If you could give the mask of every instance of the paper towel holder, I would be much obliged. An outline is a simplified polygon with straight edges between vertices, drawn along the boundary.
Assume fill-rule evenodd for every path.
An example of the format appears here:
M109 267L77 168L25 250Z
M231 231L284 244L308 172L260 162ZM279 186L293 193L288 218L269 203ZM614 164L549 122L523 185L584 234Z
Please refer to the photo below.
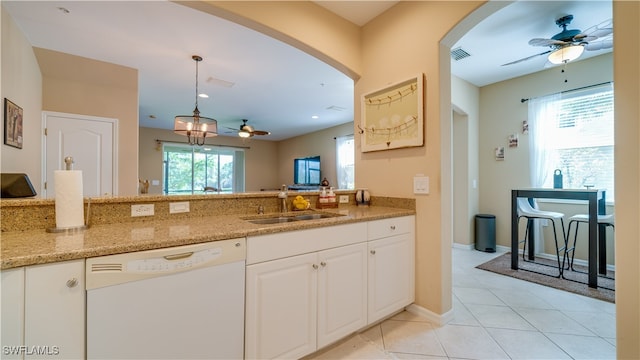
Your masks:
M89 224L90 206L90 198L87 198L87 211L85 219L85 224L81 226L61 228L57 227L53 228L47 228L46 231L50 233L59 233L72 234L77 233L83 231L88 228ZM64 158L65 166L65 170L73 170L73 164L74 162L72 156L68 156Z
M51 233L58 233L73 234L78 233L85 230L89 228L90 206L91 199L87 197L87 210L85 218L85 225L74 227L60 228L56 227L54 228L48 228L47 227L46 232Z

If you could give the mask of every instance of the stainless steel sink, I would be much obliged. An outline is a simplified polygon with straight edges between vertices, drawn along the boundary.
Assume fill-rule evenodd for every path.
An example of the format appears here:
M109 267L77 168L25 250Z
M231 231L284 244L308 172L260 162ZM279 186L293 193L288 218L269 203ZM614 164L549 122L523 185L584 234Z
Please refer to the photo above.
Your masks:
M290 222L297 221L297 219L293 217L274 217L270 218L248 219L247 221L252 223L255 224L273 224Z
M330 218L338 216L342 216L339 214L333 214L319 213L316 213L312 214L303 214L295 216L294 217L295 219L300 220L312 220L317 219Z
M243 219L249 222L255 224L274 224L291 222L298 221L312 220L328 218L343 216L342 214L326 213L305 213L305 214L285 216L267 217L257 218L253 218Z

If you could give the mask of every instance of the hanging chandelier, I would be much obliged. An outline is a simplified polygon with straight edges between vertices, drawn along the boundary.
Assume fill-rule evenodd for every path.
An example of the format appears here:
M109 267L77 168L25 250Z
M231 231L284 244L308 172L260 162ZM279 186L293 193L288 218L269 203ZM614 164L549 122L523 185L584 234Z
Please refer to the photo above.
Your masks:
M215 119L201 116L198 107L198 63L204 59L197 55L193 55L192 58L196 63L196 79L195 108L192 115L181 115L175 116L174 125L174 132L180 135L187 136L188 142L189 144L203 146L207 137L217 136L217 122Z

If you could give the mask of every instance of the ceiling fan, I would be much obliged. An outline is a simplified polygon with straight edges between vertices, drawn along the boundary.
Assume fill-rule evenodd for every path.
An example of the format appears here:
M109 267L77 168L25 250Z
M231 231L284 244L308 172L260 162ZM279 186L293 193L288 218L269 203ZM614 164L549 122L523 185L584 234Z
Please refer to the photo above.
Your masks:
M247 124L248 120L246 119L242 119L243 123L243 124L240 125L239 129L229 128L228 129L236 131L237 130L238 132L238 136L245 138L252 137L255 135L269 135L270 133L271 132L261 130L257 130L255 129L251 126Z
M555 24L562 28L561 32L549 38L533 38L527 44L534 46L540 46L549 47L552 49L501 65L505 66L519 63L542 55L549 54L549 61L554 64L566 63L579 57L584 50L592 51L595 50L607 49L613 47L612 35L613 31L612 19L606 20L583 31L576 29L568 30L567 27L573 19L573 15L567 15L556 19Z

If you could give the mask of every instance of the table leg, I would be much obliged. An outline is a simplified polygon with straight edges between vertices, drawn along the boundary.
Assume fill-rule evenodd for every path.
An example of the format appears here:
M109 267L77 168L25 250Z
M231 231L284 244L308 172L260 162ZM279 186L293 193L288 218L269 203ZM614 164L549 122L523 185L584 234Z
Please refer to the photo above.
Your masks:
M598 263L597 252L597 239L598 235L597 212L597 193L589 194L589 225L588 223L589 229L588 233L589 238L588 253L588 286L592 288L597 288L597 267Z
M518 270L518 242L519 244L518 235L518 231L517 208L517 192L514 190L512 190L511 207L511 269Z

